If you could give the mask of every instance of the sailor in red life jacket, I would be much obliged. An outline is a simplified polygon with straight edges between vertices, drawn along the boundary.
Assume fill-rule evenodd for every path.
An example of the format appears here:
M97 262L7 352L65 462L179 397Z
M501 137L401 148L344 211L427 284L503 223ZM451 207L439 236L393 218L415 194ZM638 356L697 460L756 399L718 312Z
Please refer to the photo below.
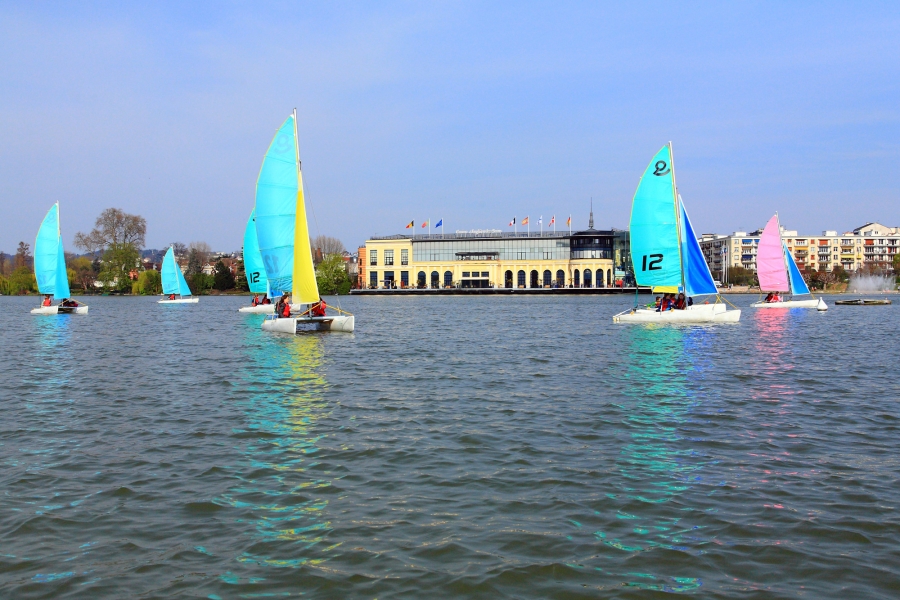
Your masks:
M46 295L42 303L43 308L44 307L48 307L52 304L50 295Z
M290 295L285 293L282 298L283 305L281 314L278 316L285 318L290 318L291 314L291 310Z
M313 305L311 309L312 316L317 317L326 317L326 302L320 298L319 302Z
M253 307L255 307L259 305L260 304L259 300L259 296L257 293L253 298L251 305Z

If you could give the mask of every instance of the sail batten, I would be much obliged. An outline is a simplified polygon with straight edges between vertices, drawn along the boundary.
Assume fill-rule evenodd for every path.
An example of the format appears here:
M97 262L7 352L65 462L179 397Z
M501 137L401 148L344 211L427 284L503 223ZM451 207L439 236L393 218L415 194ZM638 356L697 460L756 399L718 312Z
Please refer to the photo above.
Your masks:
M675 291L683 285L681 248L671 153L671 145L667 144L653 158L642 176L634 197L629 229L631 253L638 285L651 286L658 291Z
M248 284L250 292L255 293L268 293L268 281L258 243L255 213L255 210L252 210L245 229L243 249L243 259L245 274Z
M35 240L34 253L34 270L39 291L43 294L49 294L59 300L68 298L70 294L64 252L59 223L59 206L57 202L50 209L42 222Z
M791 288L788 281L784 250L780 230L780 226L777 214L769 220L761 235L757 251L757 273L761 291L768 292L789 292Z

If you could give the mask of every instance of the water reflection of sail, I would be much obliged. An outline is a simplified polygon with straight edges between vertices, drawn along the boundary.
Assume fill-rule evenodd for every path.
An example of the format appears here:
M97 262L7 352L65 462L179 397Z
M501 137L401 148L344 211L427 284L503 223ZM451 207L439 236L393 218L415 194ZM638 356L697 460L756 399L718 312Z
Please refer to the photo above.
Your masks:
M630 340L628 364L624 393L635 401L624 407L628 414L625 420L631 439L623 448L617 462L619 473L624 480L616 493L607 494L616 510L615 519L609 521L604 530L595 532L596 537L608 547L626 553L620 557L627 559L648 550L661 549L691 551L696 530L687 523L683 494L698 477L700 465L691 448L686 446L679 430L688 419L695 401L688 387L686 373L692 370L694 345L703 343L705 329L687 329L642 327L624 331ZM643 574L634 570L635 564L629 559L628 569L619 575L628 579L624 585L668 591L684 591L698 587L700 579L688 576L681 570L677 573L664 573L662 565L655 562ZM611 574L615 568L603 568Z
M322 561L327 548L317 547L332 528L323 515L327 501L318 491L331 485L308 472L310 456L315 453L320 436L315 431L316 422L326 410L322 392L327 384L320 372L322 360L321 341L316 335L264 340L260 329L246 329L250 358L246 370L245 382L251 390L245 405L247 427L239 434L247 442L243 450L247 460L236 475L242 483L225 494L224 501L244 512L240 519L254 524L254 540L238 560L272 566L294 566Z

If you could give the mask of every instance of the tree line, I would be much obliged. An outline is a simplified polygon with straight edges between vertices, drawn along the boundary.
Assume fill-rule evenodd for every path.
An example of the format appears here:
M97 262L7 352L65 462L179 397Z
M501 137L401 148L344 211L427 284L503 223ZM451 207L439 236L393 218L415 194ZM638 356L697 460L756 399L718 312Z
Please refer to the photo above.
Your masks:
M109 208L100 213L91 232L76 232L74 244L85 252L81 257L67 252L65 257L70 288L89 293L93 291L114 292L153 295L162 293L161 273L154 268L147 268L141 258L146 232L146 221L142 216L129 214L118 208ZM241 258L237 258L232 269L221 257L216 261L211 274L203 271L212 254L210 246L203 241L187 244L175 241L171 244L193 294L203 294L212 291L249 291ZM317 268L316 275L322 294L347 293L352 285L345 267L343 244L338 239L319 235L311 244ZM10 257L0 251L0 294L12 295L37 292L30 244L20 242L15 254ZM149 262L161 263L161 253Z

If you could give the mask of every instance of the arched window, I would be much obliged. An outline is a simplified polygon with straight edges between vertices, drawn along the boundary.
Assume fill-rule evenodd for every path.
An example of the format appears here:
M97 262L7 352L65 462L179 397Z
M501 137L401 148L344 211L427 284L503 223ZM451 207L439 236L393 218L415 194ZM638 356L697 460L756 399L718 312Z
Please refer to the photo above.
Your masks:
M526 274L524 270L519 270L517 276L517 284L519 288L524 288L526 285Z
M574 287L577 287L575 288L581 287L580 278L580 272L577 268L574 271Z
M426 286L426 273L423 271L419 271L417 277L417 287L420 288L425 288Z
M453 275L451 271L445 271L444 274L444 286L449 288L452 284L453 279Z
M513 274L511 270L506 270L504 277L504 287L509 288L513 288Z
M592 287L592 279L591 281L592 271L589 269L585 269L583 274L584 280L584 287L588 288Z
M543 275L543 285L546 289L546 287L550 287L552 283L552 275L550 270L544 270Z
M556 287L561 288L565 287L565 272L562 270L557 270L556 275Z
M440 283L439 278L440 277L438 272L436 271L432 271L431 274L431 287L434 288L439 288Z
M533 269L530 273L530 288L538 288L539 284L538 271Z
M604 273L603 269L597 269L596 274L596 287L601 288L599 287L604 287Z

